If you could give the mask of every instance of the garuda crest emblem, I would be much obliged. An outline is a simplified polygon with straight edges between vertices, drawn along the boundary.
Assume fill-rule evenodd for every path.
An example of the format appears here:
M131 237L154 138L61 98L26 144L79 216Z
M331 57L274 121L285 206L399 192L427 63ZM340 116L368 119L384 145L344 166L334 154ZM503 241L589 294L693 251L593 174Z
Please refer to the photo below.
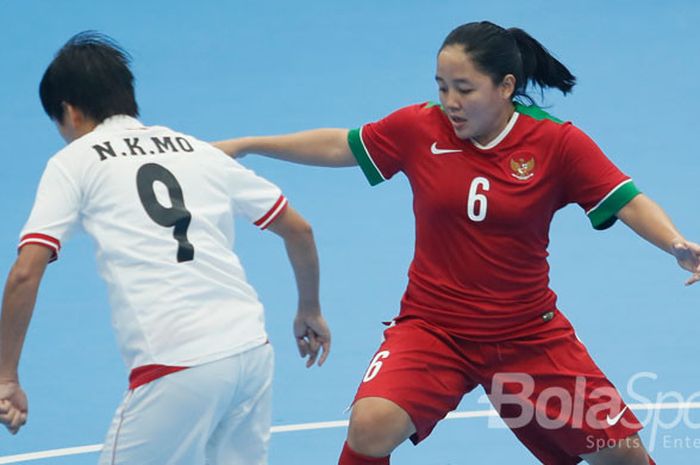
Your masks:
M531 158L527 161L523 158L516 159L510 159L510 167L512 171L511 175L517 179L522 181L530 179L534 174L535 163L535 159Z

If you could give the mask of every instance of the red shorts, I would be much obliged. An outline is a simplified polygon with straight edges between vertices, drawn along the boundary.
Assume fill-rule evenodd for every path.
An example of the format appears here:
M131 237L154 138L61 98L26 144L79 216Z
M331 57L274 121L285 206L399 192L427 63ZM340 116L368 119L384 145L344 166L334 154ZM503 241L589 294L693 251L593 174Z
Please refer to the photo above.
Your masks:
M443 330L423 320L411 318L401 319L384 332L385 339L373 358L355 397L355 401L367 397L380 397L394 402L408 413L417 431L410 439L416 444L428 436L438 421L457 407L464 394L481 384L501 417L521 441L539 460L548 465L578 464L581 455L614 445L640 430L642 426L620 397L619 393L596 365L564 316L557 311L544 332L531 337L496 343L472 342L454 338Z

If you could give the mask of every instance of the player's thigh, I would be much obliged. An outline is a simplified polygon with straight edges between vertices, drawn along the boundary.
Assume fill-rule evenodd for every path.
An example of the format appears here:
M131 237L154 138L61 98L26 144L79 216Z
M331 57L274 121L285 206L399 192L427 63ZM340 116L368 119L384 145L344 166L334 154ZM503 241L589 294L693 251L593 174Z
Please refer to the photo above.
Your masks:
M272 414L272 386L274 366L274 356L272 346L267 344L242 354L240 377L241 381L238 389L209 439L206 446L206 465L266 465Z
M580 456L615 444L633 435L642 428L640 423L624 402L620 394L594 362L585 347L578 339L570 326L564 325L555 331L525 340L495 344L500 360L498 371L485 386L488 395L497 411L520 440L544 463L577 463Z
M476 383L470 378L468 367L452 340L443 332L420 320L404 320L386 330L384 341L373 357L364 375L355 397L355 401L371 397L386 399L399 407L408 414L416 430L411 438L415 444L428 436L438 421L445 417L447 413L455 409L465 393L473 389Z

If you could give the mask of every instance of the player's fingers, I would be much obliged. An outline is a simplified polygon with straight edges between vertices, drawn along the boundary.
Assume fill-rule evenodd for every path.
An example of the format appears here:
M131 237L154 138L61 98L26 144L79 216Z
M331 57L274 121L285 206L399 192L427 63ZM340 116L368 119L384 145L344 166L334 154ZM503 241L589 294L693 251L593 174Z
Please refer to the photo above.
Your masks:
M685 257L684 259L678 258L678 264L684 269L691 272L691 273L696 274L700 272L700 265L697 260L693 257L694 258Z
M318 338L318 337L315 331L311 329L307 329L307 337L309 341L310 348L313 352L317 352L319 350L320 344Z
M700 265L698 257L694 256L692 264L687 268L692 274L690 278L685 282L686 286L692 285L696 282L700 281Z
M4 409L2 413L0 413L0 423L6 425L9 429L12 422L16 413L20 413L18 411L11 403L7 402L8 403L4 404Z
M313 366L318 356L318 352L314 353L310 353L309 356L309 357L306 363L306 367L309 368Z
M19 410L15 409L12 420L10 424L13 434L16 434L19 430L24 424L26 420L26 415Z
M318 367L322 366L325 362L329 354L330 348L330 341L327 340L322 343L322 352L321 356L318 361Z
M318 350L309 350L308 358L307 361L306 366L309 367L313 366L318 356Z
M302 358L306 356L308 354L309 350L308 343L305 337L297 337L296 340L299 353Z
M20 412L16 409L12 408L4 415L0 416L0 420L6 427L11 434L16 434L18 429L18 419Z
M318 356L319 350L319 346L317 342L315 346L311 345L310 344L309 351L309 356L307 360L306 367L308 368L312 366L315 362Z

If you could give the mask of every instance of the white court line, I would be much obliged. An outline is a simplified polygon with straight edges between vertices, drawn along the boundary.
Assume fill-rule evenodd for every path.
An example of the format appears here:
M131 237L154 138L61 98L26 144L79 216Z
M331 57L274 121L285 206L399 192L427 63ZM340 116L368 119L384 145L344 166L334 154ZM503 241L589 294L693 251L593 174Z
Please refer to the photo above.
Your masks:
M91 445L50 450L14 455L0 456L0 464L9 464L58 457L98 452L102 449L102 444ZM346 420L332 421L272 426L271 433L277 433L346 427L348 423L347 419ZM633 410L682 410L700 409L700 402L676 402L674 403L661 403L627 404ZM496 410L491 409L486 410L468 411L456 411L448 414L446 419L458 419L488 417L497 416Z

